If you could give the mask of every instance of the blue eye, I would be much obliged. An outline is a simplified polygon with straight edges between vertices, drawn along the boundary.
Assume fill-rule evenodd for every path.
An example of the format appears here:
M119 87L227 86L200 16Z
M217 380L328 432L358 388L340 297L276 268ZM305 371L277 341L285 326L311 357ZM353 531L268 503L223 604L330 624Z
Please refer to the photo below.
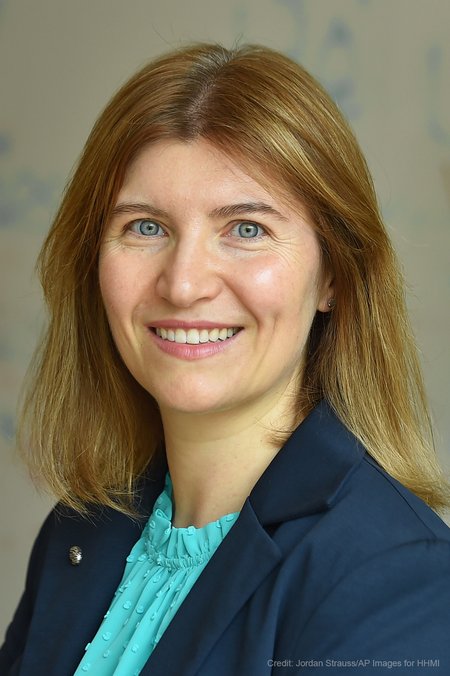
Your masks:
M164 234L162 227L157 223L149 219L138 219L131 224L131 230L137 234L145 236L159 236Z
M265 233L262 227L254 223L250 222L241 222L234 227L231 232L235 235L242 238L250 239L258 237Z

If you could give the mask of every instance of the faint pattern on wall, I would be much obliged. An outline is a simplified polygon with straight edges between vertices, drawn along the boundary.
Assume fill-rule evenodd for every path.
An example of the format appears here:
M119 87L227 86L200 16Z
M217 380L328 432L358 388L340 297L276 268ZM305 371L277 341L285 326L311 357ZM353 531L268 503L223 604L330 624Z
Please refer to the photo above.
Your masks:
M445 191L446 191L448 202L450 208L450 161L449 163L445 163L441 165L441 173L443 181Z
M31 166L17 167L14 163L14 143L8 130L0 130L0 252L1 277L3 291L0 295L0 315L2 319L2 330L0 334L0 371L2 375L2 386L0 390L0 437L10 445L14 439L17 395L38 333L41 319L41 302L32 276L33 262L56 205L61 187L61 179L40 176L37 170Z
M310 16L314 13L309 2L292 0L276 0L288 8L292 17L292 24L295 28L295 41L286 51L295 60L305 63L312 46L315 52L314 65L314 72L324 86L338 104L349 120L354 120L361 115L361 102L357 100L355 70L355 64L357 64L357 47L354 37L354 31L345 15L332 13L322 25L323 30L318 41L316 31L312 31ZM367 2L355 0L355 4L366 6Z
M449 65L448 60L446 70L444 63L445 55L443 46L434 43L427 51L426 60L427 60L428 88L426 102L428 121L428 129L431 137L438 145L450 148L450 117L448 108L445 104L445 98L448 98L450 85L448 76L449 70ZM450 50L447 43L447 55L450 55Z

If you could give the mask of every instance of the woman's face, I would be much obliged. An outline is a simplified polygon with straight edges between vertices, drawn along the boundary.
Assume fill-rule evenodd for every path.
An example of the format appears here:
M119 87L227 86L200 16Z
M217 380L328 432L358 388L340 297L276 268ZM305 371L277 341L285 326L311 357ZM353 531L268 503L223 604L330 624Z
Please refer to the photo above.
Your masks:
M165 140L145 148L129 168L103 242L100 257L100 287L113 337L124 362L137 381L155 398L161 408L194 413L233 411L257 404L268 410L286 396L300 371L305 344L316 310L326 311L331 290L329 280L322 278L319 244L310 220L299 204L290 204L263 188L238 165L206 141L185 142Z

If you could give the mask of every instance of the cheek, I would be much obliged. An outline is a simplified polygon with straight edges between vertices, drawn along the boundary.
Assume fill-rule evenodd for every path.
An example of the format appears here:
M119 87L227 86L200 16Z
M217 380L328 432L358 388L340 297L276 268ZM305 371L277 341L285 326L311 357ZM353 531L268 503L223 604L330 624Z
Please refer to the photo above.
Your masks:
M138 275L136 270L136 266L131 264L126 257L106 253L100 257L99 264L99 281L102 298L111 328L125 319L135 304L138 291Z
M99 263L99 282L101 294L104 306L108 316L109 321L111 322L111 314L114 314L113 309L118 305L120 305L120 300L121 294L117 284L117 277L114 273L114 266L109 264L111 262L106 258L101 256Z
M247 306L257 317L294 322L298 321L311 323L317 308L318 296L318 267L315 260L306 262L302 260L271 260L267 259L248 263L244 275L238 273L235 277L239 285L239 295Z

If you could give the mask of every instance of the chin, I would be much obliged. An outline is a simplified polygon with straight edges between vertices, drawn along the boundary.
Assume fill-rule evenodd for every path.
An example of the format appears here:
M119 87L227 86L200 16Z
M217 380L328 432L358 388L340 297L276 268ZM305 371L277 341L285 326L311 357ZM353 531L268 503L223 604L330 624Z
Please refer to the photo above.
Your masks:
M210 389L203 389L197 390L191 387L183 388L181 384L176 384L173 391L162 390L159 388L151 388L145 387L156 401L160 409L170 410L176 412L188 414L204 414L223 411L232 407L232 403L224 401L224 397Z
M190 401L189 403L183 402L162 402L159 404L160 410L171 411L171 412L186 415L199 416L211 414L218 414L229 410L233 407L219 404L215 405L211 403L211 401L206 402L202 400L198 401Z

